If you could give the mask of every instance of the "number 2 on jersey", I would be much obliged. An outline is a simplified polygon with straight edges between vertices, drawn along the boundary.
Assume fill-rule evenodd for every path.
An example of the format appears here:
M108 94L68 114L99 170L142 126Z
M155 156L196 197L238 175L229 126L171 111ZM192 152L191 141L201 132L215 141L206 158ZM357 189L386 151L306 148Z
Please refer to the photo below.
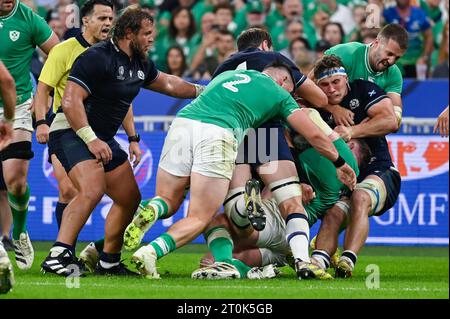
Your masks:
M236 87L235 86L237 85L250 83L251 79L248 75L244 74L236 74L236 77L239 77L243 79L241 80L231 81L223 83L222 86L227 89L235 93L236 93L240 90Z

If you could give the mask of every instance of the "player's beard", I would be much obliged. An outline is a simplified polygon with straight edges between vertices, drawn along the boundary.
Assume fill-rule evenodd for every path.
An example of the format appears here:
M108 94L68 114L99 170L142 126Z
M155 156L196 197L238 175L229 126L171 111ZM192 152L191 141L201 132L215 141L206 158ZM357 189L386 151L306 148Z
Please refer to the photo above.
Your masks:
M146 59L146 55L145 53L136 41L132 39L130 43L130 47L134 57L135 57L143 61L147 60Z

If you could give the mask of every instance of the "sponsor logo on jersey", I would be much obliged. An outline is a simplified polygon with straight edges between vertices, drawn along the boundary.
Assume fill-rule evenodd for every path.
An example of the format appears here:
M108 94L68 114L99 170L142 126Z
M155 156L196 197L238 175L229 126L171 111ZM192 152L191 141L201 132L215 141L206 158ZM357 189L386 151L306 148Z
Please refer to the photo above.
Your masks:
M138 78L142 80L144 80L145 76L144 77L144 72L140 70L139 70L137 74L138 74Z
M371 97L376 94L375 90L371 90L373 91L368 92L368 95Z
M403 180L411 180L429 178L440 174L447 173L449 169L449 141L439 136L387 136L390 153L394 163L401 175Z

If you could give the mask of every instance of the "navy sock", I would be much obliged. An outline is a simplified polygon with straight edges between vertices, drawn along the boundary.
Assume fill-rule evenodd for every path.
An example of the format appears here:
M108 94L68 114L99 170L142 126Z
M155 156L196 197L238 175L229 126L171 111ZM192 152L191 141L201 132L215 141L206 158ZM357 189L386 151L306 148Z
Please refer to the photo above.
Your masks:
M68 249L73 253L71 254L75 255L75 250L74 246L60 242L55 242L52 247L63 247Z
M67 203L63 203L58 201L56 205L55 212L56 219L58 228L59 231L61 225L63 213L64 210L68 204Z
M113 267L119 265L120 261L121 253L105 253L103 250L100 254L99 262L101 267L104 268L108 269Z

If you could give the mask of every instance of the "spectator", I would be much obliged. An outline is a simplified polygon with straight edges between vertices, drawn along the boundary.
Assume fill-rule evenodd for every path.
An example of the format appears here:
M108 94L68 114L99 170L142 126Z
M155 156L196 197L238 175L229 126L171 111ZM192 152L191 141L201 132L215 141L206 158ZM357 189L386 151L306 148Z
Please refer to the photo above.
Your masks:
M306 38L302 37L299 37L290 42L289 48L290 58L297 66L303 74L307 74L313 69L314 65L314 55L308 42Z
M170 74L175 75L179 77L183 77L187 76L187 69L186 58L181 47L177 46L172 46L167 52L166 58L167 62L167 73Z
M337 22L328 22L323 28L322 34L322 38L328 41L331 45L332 46L339 44L344 43L345 37L344 29L343 28L341 24Z
M156 5L154 0L139 0L139 5L142 9L144 11L148 13L153 17L154 17L155 21L157 21L158 13L158 8Z
M195 69L193 77L196 80L210 80L214 72L218 66L220 64L233 53L236 51L235 44L235 38L233 34L229 31L225 30L219 30L216 34L216 48L212 54L205 57L200 60L199 51L193 60L194 62L201 61Z
M57 11L51 10L50 10L47 15L46 20L47 24L51 27L60 40L62 40L64 35L65 29L62 23Z
M285 56L289 58L293 61L295 61L295 59L296 55L305 50L311 51L311 47L307 39L303 37L300 36L295 38L290 42L289 47L285 52L281 51L280 53L284 54Z
M220 4L214 7L214 12L216 19L216 23L214 24L218 25L219 29L223 30L227 30L231 32L235 32L237 28L237 24L233 21L234 15L234 7L227 3L223 3L225 4Z
M303 25L303 6L301 0L283 0L281 8L281 15L278 19L275 26L270 29L271 36L274 41L274 48L277 50L279 43L283 42L283 38L288 21L294 21L292 20L302 21ZM289 41L282 46L287 48Z
M193 16L191 12L188 8L184 7L179 7L172 12L172 18L170 21L167 37L163 40L166 40L163 42L166 50L170 47L174 45L178 45L183 48L184 53L187 59L188 63L190 63L192 56L195 52L200 38L195 36L196 32L196 27L195 22Z
M397 23L401 25L407 30L409 38L408 47L406 54L397 62L401 70L403 67L403 76L407 78L415 78L419 75L421 77L423 75L416 73L420 65L423 68L429 68L430 58L433 51L433 37L431 27L424 11L420 8L411 6L410 0L396 0L396 6L385 9L383 14L387 23Z
M331 44L327 41L323 39L317 42L315 46L316 58L317 61L319 59L325 54L323 53L331 47Z
M274 42L274 49L277 51L284 51L285 55L289 55L288 50L289 43L294 39L298 37L303 36L304 32L303 22L299 19L294 19L292 20L288 20L284 28L284 32L280 34L275 38L273 38Z
M319 3L315 7L311 14L312 14L312 20L304 25L305 29L305 33L308 40L312 47L315 47L317 41L321 40L322 34L321 36L321 31L326 24L330 21L330 13L329 9L326 5Z
M365 44L369 44L373 42L377 37L378 34L380 30L379 28L363 28L360 33L361 35L361 42Z
M445 22L444 32L439 50L438 63L439 63L434 69L432 74L432 78L449 78L449 21L447 20L446 24Z
M363 40L360 34L361 29L365 26L366 18L366 5L364 4L358 3L354 5L352 10L353 18L355 22L355 27L350 33L346 35L346 39L345 42L350 42L359 41Z
M335 0L320 0L323 4L327 5L330 11L330 21L337 22L341 24L344 30L345 34L348 34L355 28L356 24L353 18L352 12L351 12L350 8L344 5L339 3Z

